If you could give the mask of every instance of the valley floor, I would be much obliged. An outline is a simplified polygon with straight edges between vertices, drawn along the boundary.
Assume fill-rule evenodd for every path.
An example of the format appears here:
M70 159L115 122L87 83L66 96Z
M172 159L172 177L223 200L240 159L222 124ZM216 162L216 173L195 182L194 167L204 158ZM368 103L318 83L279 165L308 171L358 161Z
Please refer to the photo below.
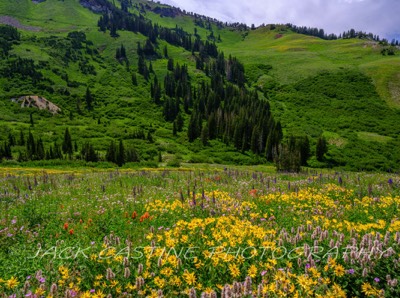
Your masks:
M197 168L169 169L114 170L14 168L0 168L0 294L4 297L194 297L319 297L394 297L400 294L398 282L400 239L399 229L400 179L399 175L316 171L298 174L277 174L269 167L232 167L201 165Z

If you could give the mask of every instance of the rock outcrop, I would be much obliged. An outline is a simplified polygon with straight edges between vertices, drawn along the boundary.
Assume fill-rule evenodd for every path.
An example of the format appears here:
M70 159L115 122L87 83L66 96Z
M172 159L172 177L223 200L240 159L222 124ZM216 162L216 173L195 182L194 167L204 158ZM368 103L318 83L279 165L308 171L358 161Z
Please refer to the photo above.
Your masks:
M14 102L21 104L21 108L30 107L37 108L41 110L47 110L53 114L57 114L62 111L59 107L46 99L42 97L35 95L31 95L27 96L24 96L17 98L10 99Z

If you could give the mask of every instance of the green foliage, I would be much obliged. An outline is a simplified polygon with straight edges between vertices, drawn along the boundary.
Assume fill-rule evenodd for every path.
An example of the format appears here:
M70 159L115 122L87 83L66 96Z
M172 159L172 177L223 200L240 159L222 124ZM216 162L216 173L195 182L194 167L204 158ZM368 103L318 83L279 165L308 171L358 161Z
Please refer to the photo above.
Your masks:
M327 143L326 139L322 136L320 138L319 136L316 146L316 157L318 161L323 161L324 157L328 150Z

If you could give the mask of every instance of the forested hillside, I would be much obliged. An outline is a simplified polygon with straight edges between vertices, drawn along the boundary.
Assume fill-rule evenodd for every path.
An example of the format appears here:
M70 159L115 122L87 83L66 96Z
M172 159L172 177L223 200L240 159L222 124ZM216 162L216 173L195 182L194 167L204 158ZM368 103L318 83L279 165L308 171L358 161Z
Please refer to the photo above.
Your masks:
M267 25L256 28L237 23L229 24L171 7L147 1L117 1L95 0L36 1L18 0L18 7L5 0L0 0L0 83L0 156L5 164L59 165L92 163L98 166L178 166L182 162L200 163L245 164L275 163L281 171L299 171L301 166L326 167L342 167L361 170L396 170L400 169L399 110L399 53L396 41L389 42L374 35L350 30L339 36L326 34L319 30L288 25ZM61 110L49 109L50 103Z

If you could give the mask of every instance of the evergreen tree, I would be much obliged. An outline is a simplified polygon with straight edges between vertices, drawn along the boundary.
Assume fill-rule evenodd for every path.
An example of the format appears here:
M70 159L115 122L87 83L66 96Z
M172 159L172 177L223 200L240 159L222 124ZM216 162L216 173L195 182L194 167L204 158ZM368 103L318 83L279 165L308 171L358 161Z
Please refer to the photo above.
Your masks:
M81 154L81 158L86 161L89 162L97 162L98 160L98 156L94 149L94 147L89 143L85 143L82 147Z
M55 142L54 143L53 152L54 156L53 159L62 159L63 157L61 149L61 146Z
M132 76L132 84L135 86L139 85L138 84L136 73L133 73Z
M148 56L152 56L157 55L156 50L155 52L155 48L153 44L150 39L147 39L143 48L143 51L144 55Z
M300 147L301 165L305 166L306 164L307 166L307 161L311 155L310 145L309 140L307 136L305 136L299 141L301 142Z
M25 144L25 137L23 132L21 129L20 134L20 136L18 145L20 146L24 146Z
M45 152L43 142L41 138L39 138L39 139L36 145L37 145L36 154L38 160L42 160L45 159Z
M93 110L93 97L89 88L90 87L87 87L85 96L86 106L87 110L89 111Z
M258 127L256 126L254 126L251 137L250 148L253 153L258 154L260 153L259 143L259 139L261 135Z
M139 155L135 149L131 147L126 150L126 162L140 162Z
M35 158L36 154L36 144L32 133L29 131L27 142L26 144L27 148L27 157L29 160L33 160Z
M121 51L119 47L118 49L117 47L116 52L115 58L119 61L120 61L121 57Z
M107 150L106 155L106 160L109 162L116 163L116 161L117 149L115 144L113 140L112 140Z
M168 58L168 49L166 45L163 50L164 58Z
M328 150L327 145L327 143L325 137L321 136L318 139L316 147L316 157L318 161L323 161L324 157L324 154L326 154Z
M4 158L11 160L12 158L12 153L11 146L7 141L6 143L5 141L4 146L3 152Z
M161 163L162 161L162 156L161 151L158 151L158 162Z
M4 142L2 147L1 145L0 148L0 161L3 158L10 160L12 159L12 155L11 146L8 142Z
M71 156L73 153L73 148L71 136L69 132L69 131L68 127L67 127L64 134L64 137L62 145L62 149L64 154L68 154L71 158Z
M15 146L16 144L15 138L13 134L10 132L8 136L8 144L11 146Z
M122 59L126 59L127 58L126 54L126 50L123 44L121 44L120 52L121 56Z
M203 127L201 131L201 139L203 146L207 146L208 145L209 137L209 128L207 122Z
M155 74L153 83L151 85L151 95L153 99L153 100L156 104L160 104L161 96L161 86L156 75Z
M18 154L17 161L20 162L28 161L28 159L25 152L23 152L19 151ZM1 160L1 155L0 158Z
M118 166L122 166L125 162L125 151L124 147L123 142L124 141L120 140L116 155L116 163Z
M151 143L155 142L154 141L152 135L150 131L148 131L147 137L147 141Z
M194 140L198 138L201 132L199 126L198 127L199 122L196 113L192 113L189 123L188 130L188 136L189 142L193 142Z
M184 120L182 116L181 112L179 112L176 118L177 130L178 132L182 132L184 124Z
M285 144L280 144L279 147L279 154L276 158L276 163L277 171L294 172L300 172L301 168L300 150L297 150L296 146L292 146L295 144L293 139L289 139L289 142Z
M170 59L169 57L167 65L167 69L170 71L174 71L174 61L171 57Z

